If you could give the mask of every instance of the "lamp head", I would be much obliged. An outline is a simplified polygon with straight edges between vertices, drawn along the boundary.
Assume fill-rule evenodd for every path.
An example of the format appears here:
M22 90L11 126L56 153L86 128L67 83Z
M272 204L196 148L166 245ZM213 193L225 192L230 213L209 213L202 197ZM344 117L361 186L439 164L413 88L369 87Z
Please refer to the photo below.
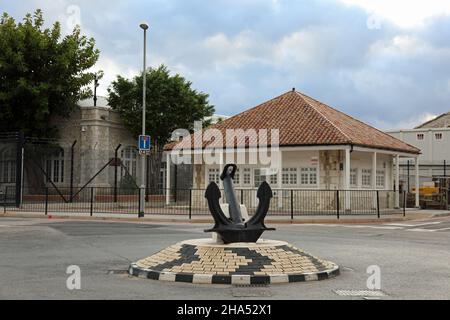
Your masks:
M140 28L144 29L142 30L147 30L149 27L147 23L146 22L142 22L140 25Z

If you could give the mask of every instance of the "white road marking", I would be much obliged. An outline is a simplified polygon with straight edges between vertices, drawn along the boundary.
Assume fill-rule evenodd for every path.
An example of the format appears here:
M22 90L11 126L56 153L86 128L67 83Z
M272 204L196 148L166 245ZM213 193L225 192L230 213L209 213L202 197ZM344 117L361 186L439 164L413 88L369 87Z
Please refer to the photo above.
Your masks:
M344 227L351 228L367 228L376 229L393 230L398 230L403 229L403 227L393 226L372 226L366 225L368 226L362 225L344 225Z
M396 223L387 224L385 225L393 226L397 226L412 227L416 227L429 225L433 225L442 223L442 221L437 221L439 222L430 222L415 224L400 224L402 223L394 224Z
M407 229L407 231L423 232L434 232L437 230L433 229L428 229L418 228L414 228L412 229Z
M431 232L442 231L450 230L450 228L444 228L430 229L417 228L413 229L409 229L409 231L427 232Z

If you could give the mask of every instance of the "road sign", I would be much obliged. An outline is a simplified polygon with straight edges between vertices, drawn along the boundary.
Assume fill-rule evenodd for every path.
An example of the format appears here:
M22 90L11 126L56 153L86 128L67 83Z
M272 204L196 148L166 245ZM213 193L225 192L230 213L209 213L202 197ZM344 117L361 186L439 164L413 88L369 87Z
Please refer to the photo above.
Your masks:
M138 145L140 154L142 152L149 152L151 148L151 141L150 136L146 135L140 135L139 138Z
M139 150L139 155L149 155L150 154L150 150Z

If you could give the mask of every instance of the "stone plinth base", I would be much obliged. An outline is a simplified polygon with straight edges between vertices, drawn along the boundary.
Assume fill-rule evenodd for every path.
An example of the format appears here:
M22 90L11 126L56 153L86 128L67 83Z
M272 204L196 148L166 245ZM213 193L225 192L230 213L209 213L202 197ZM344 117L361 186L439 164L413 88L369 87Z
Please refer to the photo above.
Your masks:
M339 267L335 263L319 259L283 241L267 240L261 240L256 243L236 243L225 245L216 243L210 239L197 239L184 241L171 246L147 258L142 259L130 265L129 271L131 275L157 280L174 281L207 284L258 284L281 283L328 279L339 274Z

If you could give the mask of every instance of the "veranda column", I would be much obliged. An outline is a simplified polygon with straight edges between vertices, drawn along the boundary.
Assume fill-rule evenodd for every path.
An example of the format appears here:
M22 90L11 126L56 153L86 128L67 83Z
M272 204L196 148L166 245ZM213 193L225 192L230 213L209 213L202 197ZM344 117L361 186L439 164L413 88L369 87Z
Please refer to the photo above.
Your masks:
M399 170L399 159L400 159L399 155L396 155L395 174L395 191L396 189L395 196L395 208L399 208L399 185L400 187L399 181L400 177Z
M420 181L419 180L419 159L417 156L415 159L415 183L416 187L415 202L415 207L418 208L420 207L419 196Z
M377 183L376 179L377 177L377 154L375 151L372 156L372 189L375 190L377 189ZM373 203L373 207L376 208L377 206L376 192L374 192Z
M166 187L166 204L169 205L170 203L170 197L171 179L171 169L170 152L167 152L166 159Z
M221 151L219 157L219 175L221 175L225 166L224 161L224 152ZM223 189L223 183L221 179L219 179L219 188L222 189Z
M223 171L225 166L224 161L224 152L222 151L220 152L219 161L219 176L221 175ZM223 186L223 182L219 177L219 188L221 191L224 187ZM226 200L224 194L223 195L220 199L221 204L222 203L226 203Z
M351 163L350 159L351 155L350 150L348 147L346 150L345 148L345 160L344 175L345 205L345 210L349 211L351 207L350 202L351 201L350 194L350 173Z
M283 169L282 160L282 152L283 151L279 150L278 165L277 177L278 197L278 207L281 208L283 207L282 189L282 167Z

